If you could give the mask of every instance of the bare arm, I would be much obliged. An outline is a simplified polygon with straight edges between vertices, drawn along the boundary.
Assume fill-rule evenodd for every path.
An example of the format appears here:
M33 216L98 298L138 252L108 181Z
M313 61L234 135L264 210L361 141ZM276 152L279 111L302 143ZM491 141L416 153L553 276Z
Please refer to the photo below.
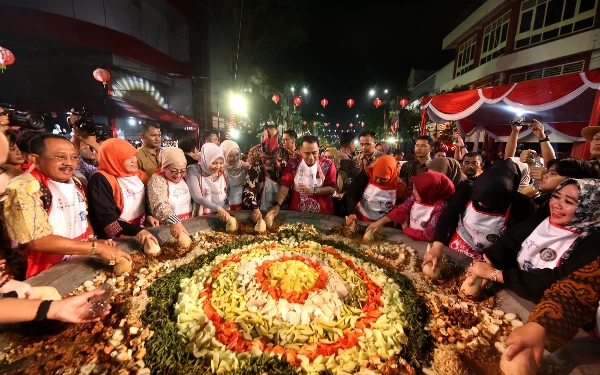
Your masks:
M556 159L555 151L549 141L540 142L541 153L544 160L544 165L546 165L552 160ZM533 133L540 141L545 139L546 137L544 126L537 120L533 119L533 123L530 127Z
M322 186L324 187L320 187L316 188L316 194L314 195L322 195L326 196L329 195L333 195L335 192L335 188L327 186Z
M47 253L71 255L92 255L92 250L93 242L75 240L64 237L51 234L42 238L30 242L26 244L27 249L29 250ZM111 261L117 260L120 257L126 257L127 259L131 259L128 254L111 245L108 245L102 241L98 241L95 254L103 259Z
M464 141L461 136L457 133L454 137L455 138L457 143L456 142L454 153L454 159L460 162L467 153L467 150L465 146Z
M521 128L521 126L512 126L511 134L510 135L507 141L504 154L504 158L507 159L515 156L517 150L518 138L519 133Z

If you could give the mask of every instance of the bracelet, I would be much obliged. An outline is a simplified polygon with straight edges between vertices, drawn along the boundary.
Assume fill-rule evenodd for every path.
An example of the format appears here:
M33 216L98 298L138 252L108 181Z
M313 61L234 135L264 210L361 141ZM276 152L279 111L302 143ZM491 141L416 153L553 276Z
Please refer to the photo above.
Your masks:
M548 142L550 141L548 136L547 136L544 138L539 140L539 143Z
M314 186L313 195L317 195L317 188L318 187Z
M44 300L40 304L36 315L34 319L34 321L42 321L46 319L50 306L53 301L49 300Z
M11 279L10 277L6 277L6 279L4 281L0 282L0 288L4 287Z
M499 269L494 269L494 272L493 270L491 281L496 282L497 280L497 276L499 272Z
M95 255L98 243L98 241L93 241L92 245L91 254L91 255Z

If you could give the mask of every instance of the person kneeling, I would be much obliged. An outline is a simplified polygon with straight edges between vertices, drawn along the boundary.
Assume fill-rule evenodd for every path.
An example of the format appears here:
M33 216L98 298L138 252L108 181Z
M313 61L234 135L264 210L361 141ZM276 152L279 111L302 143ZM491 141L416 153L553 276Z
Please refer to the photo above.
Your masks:
M395 208L385 216L376 222L371 224L367 229L376 231L382 226L390 222L394 222L402 226L404 233L417 240L426 241L431 241L435 233L435 230L438 219L446 207L446 202L455 192L454 186L451 180L443 174L436 172L428 171L415 176L411 177L413 184L413 194L404 202Z

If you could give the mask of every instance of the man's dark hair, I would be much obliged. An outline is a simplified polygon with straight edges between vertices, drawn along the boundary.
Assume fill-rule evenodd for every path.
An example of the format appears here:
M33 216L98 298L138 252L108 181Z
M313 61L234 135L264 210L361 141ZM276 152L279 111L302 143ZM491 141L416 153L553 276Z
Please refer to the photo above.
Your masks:
M40 155L43 154L46 148L46 144L45 143L47 139L58 139L63 140L70 143L70 141L64 137L55 134L49 133L42 133L38 134L32 138L29 144L29 153L36 154Z
M444 154L445 155L446 155L446 151L442 149L438 149L434 152L437 154L439 152L443 152Z
M142 133L147 132L152 128L156 128L160 130L160 125L154 122L148 121L144 121L141 125L141 131Z
M263 130L269 129L270 128L277 129L277 126L275 124L265 123L263 127Z
M321 146L317 137L313 135L303 135L301 144L306 143L312 144L316 143L319 148Z
M393 154L393 156L400 155L400 154L404 155L405 153L399 149L396 149Z
M284 130L284 134L286 134L295 140L296 139L298 138L297 134L293 129L289 129L285 131Z
M216 132L209 132L207 133L206 133L204 137L204 141L205 143L209 141L207 140L213 135L217 136L218 139L218 136Z
M420 136L417 138L417 142L419 140L426 140L428 143L430 148L432 148L434 147L434 143L433 139L429 136Z
M473 151L471 151L464 155L463 159L462 158L461 162L464 161L464 158L468 157L472 158L473 157L478 157L481 164L483 161L483 159L481 153Z
M354 142L355 137L353 133L342 133L342 134L340 137L340 146L343 147L349 147L352 142Z
M96 139L97 143L103 142L109 139L109 137L104 135L99 135L101 136L97 136Z
M564 159L556 159L547 163L547 167L548 169L555 165L556 165L556 173L561 176L580 179L583 178L592 178L596 179L600 178L600 168L597 163L594 163L575 158L568 158Z
M196 143L194 139L187 137L185 137L178 141L178 148L180 148L184 153L188 153L193 152L193 151L196 146L195 142Z
M37 136L45 133L41 131L35 130L27 130L23 131L19 131L17 135L16 143L20 151L27 154L31 153L30 148L30 143L33 138Z
M376 137L375 133L372 131L368 130L364 130L359 134L359 138L362 137L372 137L375 142Z

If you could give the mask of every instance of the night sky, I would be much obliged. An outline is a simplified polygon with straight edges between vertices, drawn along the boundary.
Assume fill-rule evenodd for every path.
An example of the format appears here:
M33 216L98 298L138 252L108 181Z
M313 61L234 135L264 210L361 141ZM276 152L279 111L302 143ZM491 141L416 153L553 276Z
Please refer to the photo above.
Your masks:
M441 51L442 40L456 22L472 5L476 7L482 0L463 0L445 1L423 0L412 1L400 0L387 0L356 2L340 0L307 0L309 18L307 26L308 35L305 43L290 48L274 60L284 69L290 69L301 73L309 90L310 108L319 111L319 101L325 96L330 103L326 111L330 121L350 122L355 120L355 115L366 106L373 107L373 98L368 97L368 89L402 89L405 85L412 66L420 70L438 70L453 59L454 51ZM356 106L350 111L345 103L350 96L356 100Z

